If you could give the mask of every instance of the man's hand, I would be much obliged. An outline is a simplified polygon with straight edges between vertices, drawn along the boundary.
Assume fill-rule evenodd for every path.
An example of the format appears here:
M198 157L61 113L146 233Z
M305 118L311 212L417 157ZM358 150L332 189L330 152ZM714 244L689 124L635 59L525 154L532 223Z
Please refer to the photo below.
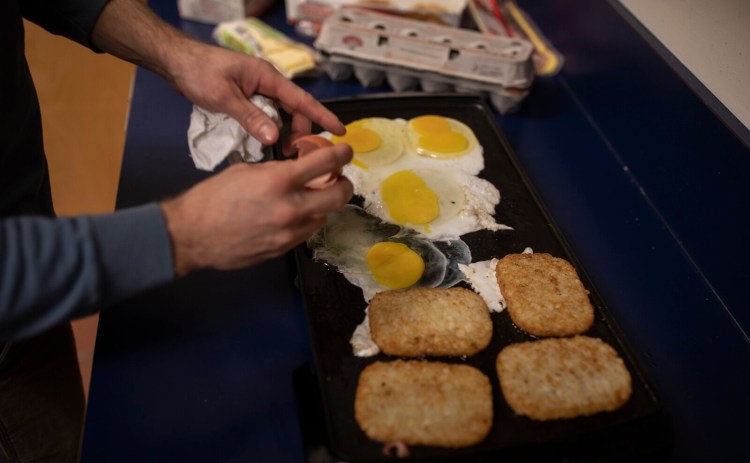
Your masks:
M337 171L352 159L352 151L348 145L340 144L331 147L321 148L300 159L287 161L273 161L261 164L237 164L195 186L180 196L162 203L173 248L176 276L183 276L198 268L235 269L249 266L280 255L304 241L324 224L328 213L342 208L352 196L352 185L345 177L341 177L329 187L319 190L307 189L305 184L318 176Z
M344 134L345 128L338 118L310 95L278 72L264 60L193 40L160 19L140 0L110 0L102 12L92 35L92 41L98 47L114 55L160 74L175 88L194 103L208 110L227 114L234 118L252 135L266 145L275 143L279 136L278 128L263 112L247 100L251 95L258 93L277 101L283 110L292 115L291 140L310 132L313 121L324 129L338 135Z
M209 110L227 114L235 119L252 135L266 145L275 143L279 136L277 127L260 109L248 101L248 95L261 94L279 103L282 109L292 116L290 140L311 132L311 121L318 123L323 129L339 135L344 134L344 127L337 117L306 92L283 76L267 61L218 47L194 43L190 48L175 54L168 60L172 85L197 105Z
M279 255L305 240L324 223L327 214L344 206L352 196L352 183L342 177L328 187L318 190L307 189L304 184L317 177L337 171L352 158L351 148L344 144L318 150L300 160L236 165L194 187L179 197L162 203L172 243L176 275L181 276L199 268L233 269L248 266ZM162 21L140 0L110 0L104 8L92 34L92 41L98 48L160 74L175 88L194 103L210 111L225 113L236 119L252 135L265 144L275 143L279 136L278 128L263 112L248 100L255 93L274 99L292 118L290 142L310 132L313 121L331 133L342 135L346 130L337 117L306 92L280 74L266 61L194 40Z

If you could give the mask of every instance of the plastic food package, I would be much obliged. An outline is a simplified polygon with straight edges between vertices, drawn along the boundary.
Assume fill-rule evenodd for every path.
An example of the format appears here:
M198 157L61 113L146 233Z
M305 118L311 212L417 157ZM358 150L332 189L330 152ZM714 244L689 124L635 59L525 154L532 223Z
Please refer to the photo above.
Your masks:
M546 38L533 21L513 0L469 0L469 6L470 16L477 29L488 34L514 38L523 38L529 40L533 45L535 50L532 58L537 76L551 76L557 74L563 66L564 57Z
M262 57L270 62L285 76L290 79L298 76L314 74L317 72L317 67L314 50L304 44L294 41L279 31L273 28L256 18L247 18L242 20L221 23L213 30L213 36L217 43L225 47L251 55Z

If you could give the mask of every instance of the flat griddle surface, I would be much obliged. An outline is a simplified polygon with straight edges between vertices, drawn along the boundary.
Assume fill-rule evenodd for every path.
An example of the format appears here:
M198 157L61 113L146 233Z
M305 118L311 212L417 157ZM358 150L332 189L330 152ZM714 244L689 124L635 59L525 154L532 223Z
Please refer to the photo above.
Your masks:
M488 376L493 386L494 422L491 432L485 441L472 447L457 450L416 446L411 449L411 458L424 461L450 460L467 461L504 457L508 460L575 458L582 453L604 461L619 458L629 453L647 454L664 441L650 428L661 413L661 403L652 386L608 314L606 308L539 199L495 121L489 108L481 98L468 95L393 94L330 101L325 104L346 123L366 117L410 118L426 114L438 114L462 121L474 130L485 152L485 168L479 176L491 182L500 190L501 200L496 209L497 221L514 228L508 231L481 231L462 236L472 251L472 260L476 262L523 251L527 247L569 260L577 269L595 307L595 323L586 335L600 338L615 348L624 360L633 378L633 393L629 402L620 410L588 417L547 422L538 422L516 415L503 399L495 369L495 357L505 345L534 339L513 326L507 311L492 314L494 333L489 348L469 358L430 358L436 360L469 364L478 368ZM368 365L378 360L394 360L383 353L366 359L353 356L349 340L356 326L362 322L366 305L360 289L352 285L332 267L312 260L310 251L303 245L295 250L300 277L300 283L311 337L329 448L336 457L349 462L383 461L390 458L383 455L382 444L371 440L359 428L354 417L354 399L359 374Z

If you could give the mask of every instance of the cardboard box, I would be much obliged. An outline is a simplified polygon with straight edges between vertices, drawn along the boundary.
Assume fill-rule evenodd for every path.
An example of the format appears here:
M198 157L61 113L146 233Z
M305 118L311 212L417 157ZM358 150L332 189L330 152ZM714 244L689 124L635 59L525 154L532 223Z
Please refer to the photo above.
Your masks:
M467 6L467 0L433 0L429 1L421 0L306 0L286 0L286 15L289 22L294 24L300 21L307 21L319 24L328 16L339 9L350 6L370 9L375 11L423 20L452 27L459 27L465 10Z
M257 16L261 14L274 3L274 0L178 0L178 13L181 18L212 24L217 24L224 21L242 19L249 16Z

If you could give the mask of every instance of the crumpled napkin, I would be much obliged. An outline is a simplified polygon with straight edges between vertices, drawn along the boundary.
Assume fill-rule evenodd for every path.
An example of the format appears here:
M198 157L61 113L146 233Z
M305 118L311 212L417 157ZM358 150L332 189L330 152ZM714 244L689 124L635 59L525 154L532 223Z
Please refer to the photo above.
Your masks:
M228 157L232 160L240 160L246 162L257 162L263 159L263 144L248 133L236 120L225 114L212 112L194 105L187 134L191 158L198 169L211 171ZM260 95L253 95L250 100L276 123L281 128L281 119L275 105L271 99Z

